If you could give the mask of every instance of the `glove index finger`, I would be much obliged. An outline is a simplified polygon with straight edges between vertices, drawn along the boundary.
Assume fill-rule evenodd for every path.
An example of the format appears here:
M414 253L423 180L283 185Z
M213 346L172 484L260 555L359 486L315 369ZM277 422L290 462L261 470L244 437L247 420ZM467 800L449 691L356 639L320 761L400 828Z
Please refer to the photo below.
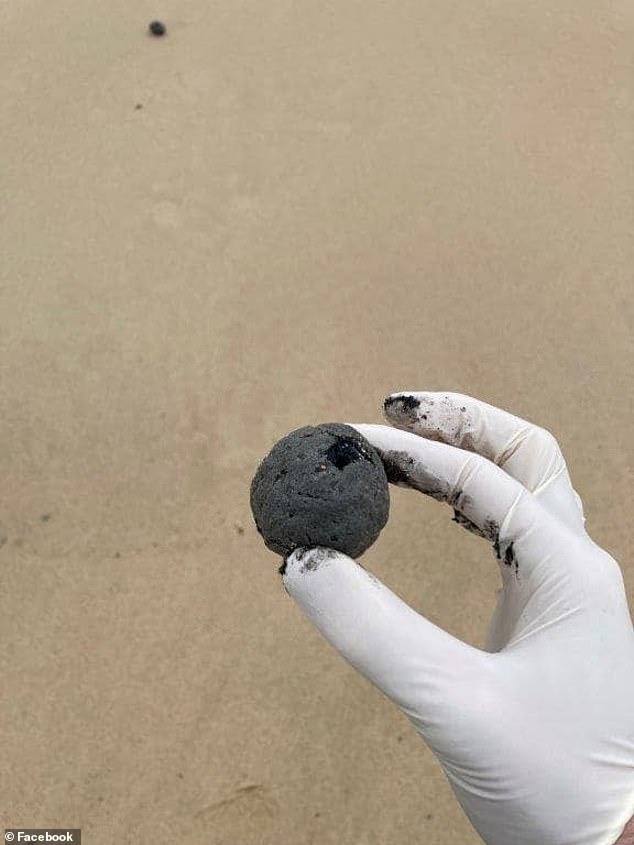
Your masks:
M485 537L494 542L498 540L502 527L521 500L525 509L531 509L530 494L519 482L509 476L493 463L480 456L445 444L424 439L410 432L381 425L350 424L368 440L381 456L389 481L394 484L411 488L449 505L459 513L464 521L472 524Z
M383 425L352 424L380 454L390 482L425 494L450 505L460 517L459 521L492 542L503 571L512 569L517 573L521 562L523 577L529 575L538 564L556 548L561 550L570 533L562 530L560 524L524 486L486 458L440 442L431 441L410 432ZM567 556L562 555L558 565L568 567Z
M561 518L574 530L583 530L583 511L579 497L572 487L565 461L556 438L547 430L520 418L508 412L467 395L455 393L423 392L400 392L387 397L384 402L384 413L389 422L399 429L412 432L429 440L437 441L479 454L498 466L541 500L551 513Z

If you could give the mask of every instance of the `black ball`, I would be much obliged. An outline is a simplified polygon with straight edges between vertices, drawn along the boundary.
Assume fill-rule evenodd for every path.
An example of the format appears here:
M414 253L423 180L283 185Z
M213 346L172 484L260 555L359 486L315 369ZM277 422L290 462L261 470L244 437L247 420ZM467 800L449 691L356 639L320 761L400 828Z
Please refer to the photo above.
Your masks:
M148 29L151 34L158 37L163 36L166 32L166 27L161 21L155 20L150 23Z
M251 506L257 528L267 547L279 555L286 556L299 547L324 547L334 549L353 557L359 556L376 541L389 516L389 491L386 473L378 453L354 428L338 423L327 423L314 427L304 427L290 433L277 443L259 466L251 484Z

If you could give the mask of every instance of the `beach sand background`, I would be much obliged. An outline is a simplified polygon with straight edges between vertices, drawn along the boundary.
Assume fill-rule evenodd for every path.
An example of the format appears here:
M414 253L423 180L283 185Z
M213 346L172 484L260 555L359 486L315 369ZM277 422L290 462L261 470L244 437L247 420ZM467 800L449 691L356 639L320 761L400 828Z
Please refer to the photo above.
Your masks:
M2 656L2 826L82 826L85 844L331 845L475 845L479 840L462 815L433 757L398 711L330 649L290 600L251 522L247 488L258 461L279 437L297 426L331 420L380 423L383 395L401 389L451 390L472 394L546 426L560 438L594 538L621 561L632 602L632 320L634 106L632 92L634 9L628 2L423 2L247 0L15 1L0 9L3 227L0 299L0 648ZM421 612L465 640L481 646L499 585L491 548L452 523L447 507L394 489L391 521L363 563ZM166 22L166 38L151 38L146 27L154 17Z

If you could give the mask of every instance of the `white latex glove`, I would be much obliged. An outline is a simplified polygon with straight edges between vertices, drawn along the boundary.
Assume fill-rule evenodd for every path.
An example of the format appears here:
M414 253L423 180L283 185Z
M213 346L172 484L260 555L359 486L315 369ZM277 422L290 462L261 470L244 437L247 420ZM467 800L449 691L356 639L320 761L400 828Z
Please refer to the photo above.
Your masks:
M393 426L354 425L382 455L390 479L452 505L457 521L493 542L503 583L484 652L457 639L414 611L355 561L333 550L296 550L281 569L285 588L328 641L355 667L404 711L436 756L470 821L488 845L613 845L634 813L634 633L619 565L585 533L581 501L573 489L558 444L549 432L466 395L435 393L401 393L386 399L385 412Z

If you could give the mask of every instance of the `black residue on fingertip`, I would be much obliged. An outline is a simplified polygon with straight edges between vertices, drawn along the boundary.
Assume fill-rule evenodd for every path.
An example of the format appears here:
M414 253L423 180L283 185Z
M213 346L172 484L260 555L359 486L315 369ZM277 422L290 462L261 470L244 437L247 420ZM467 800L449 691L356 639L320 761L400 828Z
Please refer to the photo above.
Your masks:
M310 557L302 561L300 573L312 572L317 570L322 562L323 562L324 558L318 555L311 555Z
M514 544L512 541L506 548L504 554L504 561L505 565L509 566L516 565L516 572L518 567L516 558L514 550Z
M409 485L411 481L411 477L402 464L393 458L391 453L379 453L383 464L388 482L397 485L402 484ZM412 465L414 460L410 459Z
M460 525L470 532L480 537L484 537L482 530L474 523L466 517L458 510L454 508L454 516L452 517L452 521Z
M301 561L300 573L312 572L317 570L325 561L335 558L338 554L335 550L323 548L314 548L312 549L304 549L298 556L298 561Z
M278 569L278 573L283 576L286 572L288 561L286 557Z
M501 559L500 550L500 544L499 540L500 526L495 520L489 518L484 520L482 531L483 536L492 543L497 559Z
M461 498L463 495L463 490L459 488L456 490L447 497L447 502L450 506L455 507L459 507Z
M420 406L420 400L412 395L399 395L387 397L384 403L384 407L386 410L391 409L395 404L400 406L398 410L405 413L410 413L417 410Z
M337 550L332 549L317 547L308 548L298 547L293 550L295 563L298 565L298 570L300 574L316 571L325 561L336 558L338 554ZM285 571L288 560L290 555L285 560L283 566Z
M403 410L408 412L416 410L420 407L420 400L413 396L410 395L401 397L401 401Z

